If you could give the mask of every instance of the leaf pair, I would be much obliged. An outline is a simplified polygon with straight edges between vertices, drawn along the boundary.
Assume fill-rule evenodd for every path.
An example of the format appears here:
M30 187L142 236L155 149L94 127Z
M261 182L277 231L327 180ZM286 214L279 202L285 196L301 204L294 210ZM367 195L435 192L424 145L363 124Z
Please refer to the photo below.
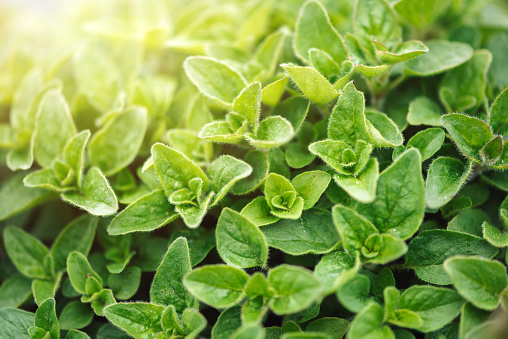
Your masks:
M508 167L508 149L505 149L504 132L503 127L505 123L504 113L508 99L508 91L504 90L492 105L489 124L477 118L457 113L448 114L442 117L442 124L450 134L460 150L466 157L477 163L500 169Z
M150 303L140 302L133 302L129 303L118 303L112 304L104 309L104 314L109 321L136 338L165 338L184 337L189 339L194 338L206 327L207 322L204 316L194 309L186 309L180 317L176 312L173 306L166 307Z
M260 105L262 99L261 84L256 81L244 89L234 100L232 104L233 111L228 113L225 120L214 121L204 126L199 133L199 137L209 141L221 143L240 144L245 141L249 142L254 147L260 149L269 149L289 142L294 135L305 118L307 111L305 110L302 116L297 115L297 121L294 121L294 117L286 118L278 114L280 110L275 110L272 115L259 122Z
M118 208L117 198L101 170L94 166L83 176L85 161L85 150L91 133L87 130L76 134L76 129L63 95L57 91L49 91L41 101L37 116L36 129L34 133L34 157L43 168L26 176L23 181L26 186L44 188L61 193L62 199L85 210L94 215L109 215L115 213ZM54 121L61 121L61 128L54 129Z
M131 204L114 218L108 227L108 234L116 235L139 231L149 231L159 228L181 216L188 227L195 228L199 226L208 209L216 205L239 180L246 178L252 173L252 168L249 164L228 155L221 156L212 163L205 174L199 166L182 153L162 144L158 143L152 147L153 166L162 187L140 198Z
M54 242L50 251L38 240L20 229L12 227L8 227L4 231L5 246L7 253L16 267L23 276L31 280L31 292L33 293L36 303L40 305L45 299L54 296L59 287L62 274L66 268L67 256L73 251L78 251L85 254L89 252L93 241L98 220L90 216L84 216L74 220L62 230ZM6 293L10 293L7 289Z
M404 241L390 234L381 234L369 220L347 207L340 205L336 205L333 209L333 219L341 238L344 249L349 253L360 252L365 262L370 262L380 264L385 264L398 258L407 252L407 247Z
M275 222L281 219L299 219L303 211L309 209L315 205L322 194L327 188L331 178L328 173L320 171L309 171L296 176L291 182L281 175L274 173L270 173L266 179L264 185L264 196L258 197L245 206L241 213L252 221L255 225L260 226L267 225Z
M191 270L191 265L187 240L182 236L172 242L156 272L150 290L151 303L142 302L116 303L110 305L103 310L107 319L133 336L143 338L158 335L162 332L165 338L178 337L194 338L206 327L206 319L197 311L198 305L197 300L186 291L182 283L183 276Z
M209 265L194 270L184 277L184 285L193 295L204 302L217 308L224 308L232 306L240 302L247 296L247 303L253 303L260 295L264 301L262 305L268 305L277 314L286 314L300 311L310 306L322 294L322 287L319 281L308 270L298 267L286 265L282 265L270 270L267 277L258 273L250 277L241 269L223 265Z
M376 185L379 174L377 159L369 159L373 147L396 146L402 144L402 136L397 127L385 114L376 112L365 113L365 103L363 94L357 90L351 81L345 88L331 114L328 127L328 139L309 144L309 151L319 157L339 174L333 176L338 185L356 200L366 203L371 202L375 199Z

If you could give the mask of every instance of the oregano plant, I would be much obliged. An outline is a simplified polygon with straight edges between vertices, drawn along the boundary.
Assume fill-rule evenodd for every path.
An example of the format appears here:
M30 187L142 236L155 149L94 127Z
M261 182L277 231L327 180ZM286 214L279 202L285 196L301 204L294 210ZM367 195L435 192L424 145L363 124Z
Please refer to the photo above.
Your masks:
M502 0L290 0L150 1L116 0L112 1L77 1L46 11L0 4L0 233L0 338L285 339L503 338L507 336L508 280L508 67L508 4Z

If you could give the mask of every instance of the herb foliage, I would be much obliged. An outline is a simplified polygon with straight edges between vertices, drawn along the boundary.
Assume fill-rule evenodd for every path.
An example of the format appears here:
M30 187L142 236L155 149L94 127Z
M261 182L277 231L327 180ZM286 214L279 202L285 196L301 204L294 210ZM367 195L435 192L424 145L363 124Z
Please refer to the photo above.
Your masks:
M0 35L3 46L0 55L0 222L3 247L0 253L0 338L253 338L312 339L469 338L503 337L508 299L508 174L508 73L504 63L508 50L508 5L502 0L361 0L351 1L285 0L147 1L76 2L70 12L56 13L54 26L36 15L4 10L0 15Z

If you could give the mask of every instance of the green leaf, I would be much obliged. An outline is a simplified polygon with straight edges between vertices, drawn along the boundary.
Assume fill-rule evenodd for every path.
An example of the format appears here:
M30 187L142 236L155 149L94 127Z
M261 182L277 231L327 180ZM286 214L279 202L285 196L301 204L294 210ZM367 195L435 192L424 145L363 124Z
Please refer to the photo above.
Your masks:
M282 335L281 339L330 339L333 338L329 335L325 333L315 332L287 332Z
M402 62L413 59L426 53L429 51L428 49L422 42L414 40L410 40L397 44L390 52L382 50L376 50L376 55L379 60L384 63L389 64L393 64Z
M60 331L55 309L55 299L51 298L48 298L41 304L35 313L35 326L40 328L50 333L50 338L55 339L60 339Z
M134 303L115 303L104 308L104 315L111 323L125 331L136 338L145 339L154 338L156 334L162 331L161 322L162 313L165 311L163 306L140 302L136 302Z
M473 50L471 46L465 43L442 40L434 40L425 42L429 52L419 57L405 63L405 67L404 72L409 75L420 76L426 76L438 74L461 65L473 56Z
M274 173L270 173L267 177L265 181L264 188L264 193L267 202L270 208L274 208L273 199L287 192L292 192L296 193L296 192L290 181L281 175Z
M30 141L30 145L26 148L17 150L15 149L10 150L6 158L6 162L9 169L13 171L20 170L26 170L30 169L33 163L33 141Z
M85 159L84 157L85 149L91 134L89 130L84 130L86 131L79 132L68 141L63 151L63 159L67 165L71 167L74 172L76 176L76 181L79 187L81 187L82 178Z
M94 315L93 311L91 310L89 306L78 301L72 301L66 304L61 313L59 319L59 325L62 330L80 329L88 326L92 322Z
M33 326L34 322L34 314L23 310L11 308L6 308L4 309L0 309L0 335L6 338L26 338L30 326Z
M326 189L332 177L328 173L321 171L307 171L297 176L292 180L292 184L298 195L304 199L304 211L312 207L316 204L320 197Z
M486 310L495 310L500 304L499 295L508 285L508 278L505 266L497 261L476 257L456 256L446 260L443 265L446 271L452 280L455 287L460 294L478 308Z
M308 324L305 331L312 332L320 332L328 334L333 338L342 338L345 334L350 324L348 320L332 317L324 317L313 321Z
M207 177L199 166L198 166L182 153L166 146L160 143L157 143L151 147L155 170L165 192L168 197L174 192L182 188L186 188L191 180L195 178L201 178L203 181L203 191L207 193L209 183Z
M446 230L429 230L419 234L409 243L408 250L405 257L405 264L408 268L412 268L420 279L427 282L438 285L445 285L453 283L444 270L442 263L448 258L457 255L476 255L488 258L491 258L497 254L497 249L481 238L464 233Z
M117 215L115 217L108 226L108 233L111 235L118 235L141 231L149 231L157 229L169 223L178 218L178 214L174 210L174 206L170 204L163 190L156 190L141 197L129 205Z
M182 317L182 323L184 331L186 334L185 339L192 339L196 338L198 334L206 328L207 322L206 318L200 313L196 310L189 308L183 312Z
M49 272L45 269L44 259L49 253L48 249L36 238L20 229L15 227L6 227L3 232L5 250L12 262L23 275L29 278L38 278L45 279L49 278Z
M108 121L105 126L95 133L90 140L88 150L91 164L98 167L108 176L115 174L128 165L134 160L141 146L147 127L147 122L148 116L146 108L139 106L132 106L125 111L117 115Z
M338 172L348 176L353 175L357 175L364 169L368 162L372 147L371 145L361 140L357 141L354 150L342 141L325 139L327 140L318 141L313 143L308 146L310 152L318 156L328 165Z
M315 69L312 67L306 67L289 64L282 64L281 66L301 90L305 96L314 102L319 105L324 105L336 98L339 94L326 78Z
M421 96L411 101L409 107L409 111L407 115L407 122L411 125L420 125L441 126L441 108L433 101L427 97Z
M367 131L366 120L364 112L365 108L365 101L363 93L357 90L352 81L346 85L336 105L333 109L330 118L328 128L328 139L343 141L353 148L359 139L370 143L370 138Z
M421 157L419 153L416 149L409 149L400 155L393 164L386 168L380 175L377 183L376 198L371 204L359 204L357 211L368 218L380 232L391 234L404 240L410 238L418 229L423 219L425 207L424 192L424 183L421 170Z
M31 280L26 278L19 274L12 274L7 278L3 281L0 287L0 308L4 308L17 307L21 305L32 293L31 284Z
M363 47L369 50L372 50L372 38L383 44L389 49L390 49L402 40L402 31L398 23L394 13L390 6L383 0L359 0L357 3L355 12L354 21L355 33Z
M3 180L0 189L0 222L23 211L36 206L52 197L55 194L45 189L24 187L23 180L26 174L24 173L20 173Z
M379 176L379 166L376 158L370 158L364 169L356 176L347 176L340 174L333 176L336 183L354 199L363 203L369 203L374 201L376 197L376 189Z
M486 75L493 56L486 50L476 50L470 60L447 73L441 82L439 88L439 96L447 111L452 112L464 111L469 109L473 110L481 105L485 101L486 79Z
M242 324L241 315L241 307L231 307L225 310L221 313L212 329L211 334L212 339L229 339L231 334L235 332L236 329L240 328Z
M490 216L483 211L478 209L474 209L470 208L459 213L448 223L447 229L452 231L456 231L470 234L479 237L483 237L482 224L484 222L491 222Z
M411 146L418 149L422 157L422 162L432 157L441 147L445 139L445 134L443 130L439 128L428 128L424 130L419 132L412 137L407 143L407 147Z
M222 259L229 265L244 268L260 266L265 267L268 256L268 246L264 235L255 224L248 219L237 212L228 208L224 208L218 220L216 229L217 249Z
M168 334L184 334L184 330L182 328L179 317L177 314L173 305L169 305L164 311L161 318L161 325L163 330Z
M279 115L289 121L293 127L294 134L299 133L301 127L306 117L309 110L310 104L309 100L299 96L294 96L282 102L275 106L271 114L272 115Z
M95 236L95 232L98 222L98 218L87 215L77 218L67 225L59 234L53 243L51 250L51 254L53 258L56 271L57 270L66 270L66 261L69 254L70 253L75 250L82 253L86 256L90 250Z
M129 299L135 295L140 285L142 272L140 268L136 266L128 266L123 269L121 273L115 274L110 274L107 279L107 284L113 292L116 299L121 300L125 300Z
M344 249L350 253L361 250L369 236L377 233L376 227L367 219L350 208L342 205L335 205L332 211L333 217L333 221L340 235Z
M271 225L262 227L262 230L265 235L269 246L279 249L286 253L293 255L301 255L309 253L320 254L329 252L335 248L341 239L332 224L331 214L327 211L318 209L312 209L302 214L301 218L295 220L283 219Z
M243 161L227 155L222 155L213 162L210 165L207 170L207 175L210 180L210 190L215 193L211 206L216 205L227 193L234 184L240 180L246 178L254 171L250 165Z
M496 247L501 248L508 247L508 233L506 232L501 233L499 229L491 225L487 222L482 223L483 233L483 237L491 244ZM501 212L506 215L506 210L502 209Z
M401 257L407 252L407 246L403 240L390 234L375 234L366 239L365 246L361 249L361 253L365 256L369 258L366 262L378 264L385 264Z
M451 0L402 0L395 4L394 8L406 21L419 28L427 27L437 19L442 14L446 11L452 2Z
M198 227L201 223L208 210L208 208L213 197L213 193L210 193L200 202L198 206L191 204L186 203L177 205L175 208L175 210L182 218L186 226L192 229Z
M362 311L357 314L351 323L348 331L346 335L346 339L366 338L395 339L395 336L390 328L383 324L384 314L383 309L378 303L369 303Z
M89 263L87 259L82 253L76 251L72 251L67 258L67 272L70 280L74 289L80 293L85 295L87 294L86 289L87 281L89 277L93 277L102 285L102 280L100 276L93 270Z
M46 168L33 172L27 175L23 180L24 185L28 187L41 188L50 189L48 190L59 192L63 192L68 191L73 189L73 187L65 187L61 185L61 183L55 175L53 170L50 168Z
M104 308L108 306L116 303L116 299L115 301L112 291L109 289L102 289L101 291L94 293L90 299L89 298L88 302L91 302L91 306L96 314L96 315L101 316L105 316L104 313ZM82 297L82 303L85 297Z
M479 309L472 305L471 303L467 302L463 306L461 313L460 322L459 338L464 338L476 327L487 321L490 314L489 312Z
M335 79L342 74L340 66L336 63L330 55L324 51L315 48L311 48L308 53L311 65L329 80ZM334 83L334 87L337 91L338 89Z
M470 161L465 165L459 160L449 157L441 157L434 160L430 168L429 169L426 182L425 195L427 205L431 208L438 208L445 205L447 203L453 198L464 184L470 174L472 167L472 162Z
M420 327L414 327L420 331L426 333L434 331L441 328L455 319L460 312L464 301L456 291L450 289L425 285L415 285L403 292L400 297L399 304L399 309L407 309L412 311L419 315L423 321Z
M365 113L367 130L370 136L372 143L374 147L392 147L402 145L403 141L403 137L398 128L396 124L384 113L370 111Z
M246 140L255 147L263 150L275 147L288 143L291 139L294 133L294 130L290 122L281 116L270 116L259 123L258 128L255 133L249 133L245 135Z
M184 63L184 68L187 75L194 84L202 93L211 98L216 99L226 104L231 104L244 88L247 84L245 80L239 73L223 63L215 59L201 56L194 56L186 59Z
M186 289L193 295L200 300L216 308L224 308L237 304L244 296L244 288L247 283L249 276L241 269L224 265L207 265L194 270L185 276L183 282Z
M34 133L34 155L37 162L43 167L50 167L53 160L60 157L68 140L76 134L76 129L68 106L63 95L57 90L51 90L45 94L40 103L36 119L36 127ZM55 123L59 123L56 129Z
M150 299L152 303L159 304L166 306L172 305L178 313L182 313L187 308L197 308L197 302L185 289L182 282L184 275L192 270L189 254L189 250L186 238L180 237L173 241L163 258L161 263L156 272L150 290Z
M343 284L356 275L360 267L360 262L359 257L355 255L351 255L341 251L336 251L324 255L314 269L314 274L321 282L325 288L326 292L329 293L333 292Z
M288 76L284 76L283 78L275 81L267 85L263 88L261 93L262 95L262 100L263 104L270 106L276 106L283 94L286 88L289 78Z
M502 135L504 137L508 135L508 125L506 124L508 120L508 87L497 97L492 105L490 110L489 123L492 129L493 133Z
M357 313L364 309L365 307L373 301L373 297L369 294L370 286L370 281L368 277L361 274L357 274L357 275L346 281L340 286L336 294L337 298L342 305L348 310L352 312Z
M295 28L295 34L294 45L295 53L304 61L309 63L308 54L309 49L313 48L321 50L329 54L335 62L340 63L348 58L348 55L342 38L337 32L330 21L325 9L318 1L308 1L301 7Z
M230 337L232 339L240 339L244 338L255 339L264 339L265 337L265 329L260 324L254 323L252 324L248 324L244 325L236 330Z
M239 131L232 131L230 126L227 121L214 121L207 124L199 131L199 137L206 140L218 143L222 143L237 144L241 142L244 138L244 133L243 129Z
M354 65L354 71L355 71L361 74L366 77L370 78L371 77L376 77L381 75L389 71L390 67L389 65L372 66L368 66L360 64L356 65Z
M300 267L285 265L280 265L275 268L270 270L268 274L268 282L275 292L271 305L273 312L280 315L298 312L308 307L321 296L322 287L319 281L314 277L310 271Z
M234 101L233 104L233 110L238 113L245 117L253 127L257 126L259 115L261 99L261 83L257 82L254 82L244 89Z
M118 210L118 202L115 194L104 175L97 167L92 167L87 173L84 178L81 193L73 193L71 192L62 194L62 199L72 204L85 210L92 215L101 216L105 216L113 214Z
M60 284L61 274L60 274L52 281L48 280L36 279L32 281L32 290L35 301L37 305L41 305L46 299L50 298L54 298Z
M71 329L71 330L67 332L66 339L90 339L90 337L85 333L81 331L75 329Z
M493 165L499 160L502 155L503 147L503 139L499 134L492 139L481 149L480 154L482 159L485 164L489 165ZM499 164L502 166L505 164Z
M254 199L242 209L241 214L246 217L257 226L262 226L270 224L277 222L280 219L274 215L270 212L272 211L266 200L265 196L259 196Z
M462 153L469 158L481 163L482 159L480 153L482 149L493 137L492 132L487 124L478 118L471 117L458 113L445 114L441 119L441 122L453 139Z
M269 166L268 157L266 153L262 151L256 150L251 150L245 155L244 162L248 164L252 169L252 173L247 177L238 181L231 187L230 192L234 194L245 194L253 191L260 186L268 174L269 170Z

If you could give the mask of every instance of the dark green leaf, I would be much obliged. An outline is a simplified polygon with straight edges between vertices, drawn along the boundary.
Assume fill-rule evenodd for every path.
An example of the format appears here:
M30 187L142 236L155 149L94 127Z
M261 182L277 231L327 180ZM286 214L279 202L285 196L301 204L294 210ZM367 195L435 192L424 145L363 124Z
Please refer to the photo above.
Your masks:
M150 231L159 228L176 219L178 215L174 210L174 206L169 203L164 191L160 190L155 190L132 203L119 213L111 222L108 227L108 233L111 235L119 235L139 231Z
M308 253L313 253L317 254L329 252L335 248L340 240L339 234L333 226L331 215L328 211L317 209L312 209L302 214L302 217L296 220L283 219L272 225L262 227L262 230L266 237L269 246L279 249L292 255L302 255Z
M453 283L446 274L442 264L448 258L457 255L476 255L491 258L497 254L497 249L481 238L464 233L444 230L429 230L421 233L412 240L409 244L407 253L405 257L405 265L409 268L413 268L418 277L424 281L439 285L445 285Z
M409 149L400 155L395 162L383 171L380 175L377 183L376 198L372 203L359 205L357 211L371 220L374 225L380 232L392 234L402 239L407 239L413 235L418 229L422 221L425 209L424 190L424 184L421 169L421 157L419 153L416 149Z
M161 263L156 272L150 290L150 299L152 303L168 306L173 305L178 313L182 313L187 308L197 308L197 302L185 289L182 282L184 275L191 271L191 265L188 246L185 238L181 237L174 240L163 258Z

